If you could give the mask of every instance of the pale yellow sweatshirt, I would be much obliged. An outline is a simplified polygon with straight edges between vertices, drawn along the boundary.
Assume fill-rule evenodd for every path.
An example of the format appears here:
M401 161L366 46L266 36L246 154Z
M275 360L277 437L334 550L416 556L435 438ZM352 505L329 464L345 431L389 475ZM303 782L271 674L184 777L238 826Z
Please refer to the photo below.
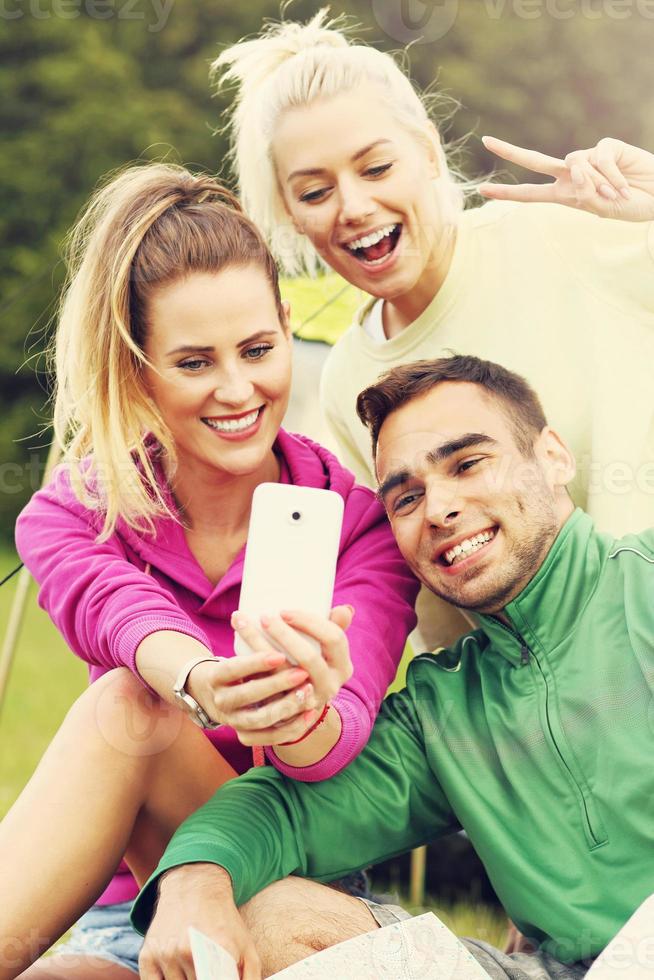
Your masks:
M361 325L374 300L363 306L353 324L330 353L321 380L323 407L342 460L364 484L375 486L369 436L355 412L356 395L394 365L456 353L473 354L496 362L526 377L540 397L550 424L561 434L577 457L578 474L570 488L575 503L589 512L599 529L619 535L654 525L654 224L612 221L558 205L491 202L463 213L452 263L444 284L426 310L399 335L380 344L368 337ZM434 646L448 642L462 631L463 623L431 596L429 616L424 613L424 595L421 600L422 646Z

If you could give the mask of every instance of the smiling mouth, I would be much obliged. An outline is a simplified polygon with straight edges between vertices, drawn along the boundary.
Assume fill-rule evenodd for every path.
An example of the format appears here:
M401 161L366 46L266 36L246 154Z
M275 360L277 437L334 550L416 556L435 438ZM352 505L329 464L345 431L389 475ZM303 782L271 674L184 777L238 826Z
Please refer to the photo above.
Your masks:
M446 567L452 567L474 554L484 549L496 536L498 529L496 526L485 530L460 541L454 546L439 555L437 559L438 563Z
M222 418L202 418L202 422L209 427L218 431L230 433L235 432L242 432L253 426L258 420L264 406L260 407L247 413L237 416Z
M402 223L388 225L376 231L345 244L342 247L364 265L374 266L382 263L395 251L402 232Z

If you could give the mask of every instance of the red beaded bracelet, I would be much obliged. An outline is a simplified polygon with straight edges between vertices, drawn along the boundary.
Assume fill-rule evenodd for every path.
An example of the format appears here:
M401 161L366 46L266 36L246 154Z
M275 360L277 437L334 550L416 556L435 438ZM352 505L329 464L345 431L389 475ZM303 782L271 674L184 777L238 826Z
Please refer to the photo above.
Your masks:
M282 743L279 743L280 746L290 746L295 745L301 742L317 729L324 721L331 705L327 704L320 715L314 723L306 730L302 736L295 740Z

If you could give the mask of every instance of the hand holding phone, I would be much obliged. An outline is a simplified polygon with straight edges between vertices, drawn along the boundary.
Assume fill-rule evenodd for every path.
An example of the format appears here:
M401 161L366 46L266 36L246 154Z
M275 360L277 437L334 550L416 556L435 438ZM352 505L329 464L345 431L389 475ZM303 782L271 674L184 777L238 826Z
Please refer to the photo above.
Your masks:
M240 602L232 621L235 631L235 653L242 654L283 652L288 661L307 671L310 683L301 685L295 692L296 720L289 719L289 723L304 730L353 673L346 633L355 610L347 606L331 609L342 522L343 502L340 496L331 491L277 484L261 484L254 493ZM303 731L296 732L284 730L275 741L291 740Z
M343 685L351 676L353 671L346 631L351 623L355 610L350 606L339 606L331 610L328 618L297 610L284 610L278 616L262 617L260 630L254 623L238 614L234 615L233 622L239 636L257 656L283 651L288 659L306 672L310 683L302 686L302 696L298 700L298 705L308 710L313 709L317 712L335 696ZM306 725L310 725L315 718L306 718Z

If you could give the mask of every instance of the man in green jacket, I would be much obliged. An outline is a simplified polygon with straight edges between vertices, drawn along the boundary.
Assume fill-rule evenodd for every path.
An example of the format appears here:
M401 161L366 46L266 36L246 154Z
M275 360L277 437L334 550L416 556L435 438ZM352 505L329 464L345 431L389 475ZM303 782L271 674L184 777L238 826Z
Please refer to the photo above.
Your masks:
M271 971L399 915L318 885L463 828L468 833L509 916L540 946L537 955L507 955L471 939L468 948L493 978L579 978L654 887L654 530L616 540L595 531L589 517L573 505L566 488L574 475L574 460L561 438L548 426L536 395L521 378L487 361L459 356L396 368L359 397L358 412L371 431L381 496L403 555L421 581L435 593L477 617L478 627L450 649L414 658L405 690L386 701L367 747L341 775L320 784L294 782L268 767L230 782L180 827L134 907L135 925L146 928L159 892L157 911L142 953L142 977L170 977L187 955L187 925L197 925L235 953L246 980Z

